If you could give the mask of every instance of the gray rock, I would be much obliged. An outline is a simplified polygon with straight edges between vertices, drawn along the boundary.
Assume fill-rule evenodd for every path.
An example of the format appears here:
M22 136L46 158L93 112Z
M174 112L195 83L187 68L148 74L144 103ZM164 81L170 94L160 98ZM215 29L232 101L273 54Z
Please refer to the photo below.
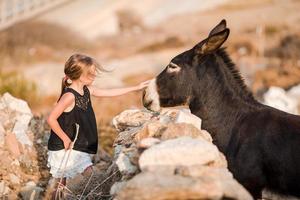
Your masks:
M153 115L152 113L146 110L133 109L131 110L126 110L121 113L117 116L113 118L113 124L118 131L122 131L125 130L130 127L138 127L140 126L151 119Z
M114 142L114 144L116 144L123 145L128 147L129 146L133 143L133 139L138 132L143 128L141 127L136 127L132 128L128 130L123 131L119 133Z
M181 137L164 141L159 144L155 145L144 151L140 157L139 162L140 169L143 171L151 171L153 172L161 170L168 170L172 174L176 167L180 166L205 165L215 162L219 162L220 158L219 152L216 146L212 144L201 138L194 139L190 137Z
M117 166L118 166L119 170L123 176L128 176L132 175L136 173L138 169L137 166L133 165L130 161L130 159L125 153L121 152L115 162L116 162Z
M229 179L233 181L228 187L224 186L217 176L218 174L214 176L197 178L184 176L160 173L146 172L142 172L130 180L122 187L121 191L117 195L116 199L121 200L157 200L174 199L178 200L195 199L206 199L219 200L227 198L230 199L237 199L248 200L252 199L248 192L242 188L239 184L232 179L232 177ZM229 186L233 187L228 193ZM240 191L234 191L238 189Z
M252 199L251 195L246 191L244 187L237 182L233 177L233 175L229 172L227 168L220 168L204 166L190 166L186 167L180 167L176 169L176 174L179 174L183 176L197 178L202 180L209 179L207 180L212 180L216 183L222 187L218 188L221 189L224 196L231 199Z
M110 195L114 196L118 194L116 193L119 193L120 190L124 187L126 183L125 181L120 181L122 182L115 182L111 188L110 191Z
M36 186L37 185L33 182L31 181L27 183L26 184L25 186L21 188L20 193L23 199L26 200L37 200L41 199L41 193L44 189L40 187Z

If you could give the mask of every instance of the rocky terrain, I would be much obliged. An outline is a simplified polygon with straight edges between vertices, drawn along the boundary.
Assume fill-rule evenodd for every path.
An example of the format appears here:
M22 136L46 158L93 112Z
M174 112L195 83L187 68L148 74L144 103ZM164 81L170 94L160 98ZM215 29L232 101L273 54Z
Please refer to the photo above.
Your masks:
M140 200L163 199L239 199L246 200L252 198L249 194L233 177L227 167L227 162L225 157L212 142L212 138L208 132L201 129L201 119L191 114L189 109L185 108L164 109L159 113L154 113L144 109L128 109L113 118L112 123L117 132L113 145L113 155L111 156L100 146L98 153L93 159L94 165L94 172L88 176L79 175L67 181L67 186L64 193L66 199L105 199L126 200L136 199ZM49 129L43 116L33 116L26 102L5 93L0 99L0 193L0 197L4 199L49 199L53 186L53 182L46 164L47 158L47 143L49 135ZM280 88L273 87L264 95L264 103L295 114L299 114L300 87L296 86L286 92ZM283 199L282 197L272 196L272 199ZM266 192L267 196L274 195Z

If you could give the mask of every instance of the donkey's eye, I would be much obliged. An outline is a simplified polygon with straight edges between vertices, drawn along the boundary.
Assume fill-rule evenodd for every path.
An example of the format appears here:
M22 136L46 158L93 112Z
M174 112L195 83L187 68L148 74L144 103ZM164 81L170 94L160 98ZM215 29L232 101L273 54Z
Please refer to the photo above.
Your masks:
M180 71L181 68L176 64L172 63L171 62L168 66L168 72L176 72Z

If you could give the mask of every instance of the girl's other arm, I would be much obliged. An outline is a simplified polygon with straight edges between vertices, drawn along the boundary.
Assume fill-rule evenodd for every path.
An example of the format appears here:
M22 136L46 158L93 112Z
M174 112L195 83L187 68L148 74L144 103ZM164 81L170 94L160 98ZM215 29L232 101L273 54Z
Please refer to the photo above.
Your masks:
M67 149L69 148L71 141L70 139L64 131L63 131L58 122L57 119L64 111L67 108L71 106L75 102L75 98L73 94L69 93L65 93L67 94L64 94L55 106L54 108L47 119L47 121L52 130L56 133L63 142L64 144L64 148Z
M128 87L124 88L108 89L100 89L94 86L88 86L88 87L90 91L91 95L98 97L110 97L122 95L130 92L140 90L148 86L148 85L150 81L149 80L144 82L143 82L136 86Z

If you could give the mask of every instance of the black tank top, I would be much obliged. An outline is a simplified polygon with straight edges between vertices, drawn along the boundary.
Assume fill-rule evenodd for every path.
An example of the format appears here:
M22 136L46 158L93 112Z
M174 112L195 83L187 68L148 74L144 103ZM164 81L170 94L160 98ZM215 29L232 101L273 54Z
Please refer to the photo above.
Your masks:
M70 91L75 97L75 106L71 111L67 112L63 112L58 118L58 122L62 129L69 137L73 141L75 138L76 132L76 128L75 123L79 124L79 131L77 139L74 145L73 149L76 150L92 154L96 154L98 145L98 141L97 128L95 116L91 103L89 90L85 85L83 89L84 93L85 94L81 95L75 90L71 88L66 87L63 92L62 95ZM48 150L54 151L64 149L63 141L51 130L50 138L48 142Z

